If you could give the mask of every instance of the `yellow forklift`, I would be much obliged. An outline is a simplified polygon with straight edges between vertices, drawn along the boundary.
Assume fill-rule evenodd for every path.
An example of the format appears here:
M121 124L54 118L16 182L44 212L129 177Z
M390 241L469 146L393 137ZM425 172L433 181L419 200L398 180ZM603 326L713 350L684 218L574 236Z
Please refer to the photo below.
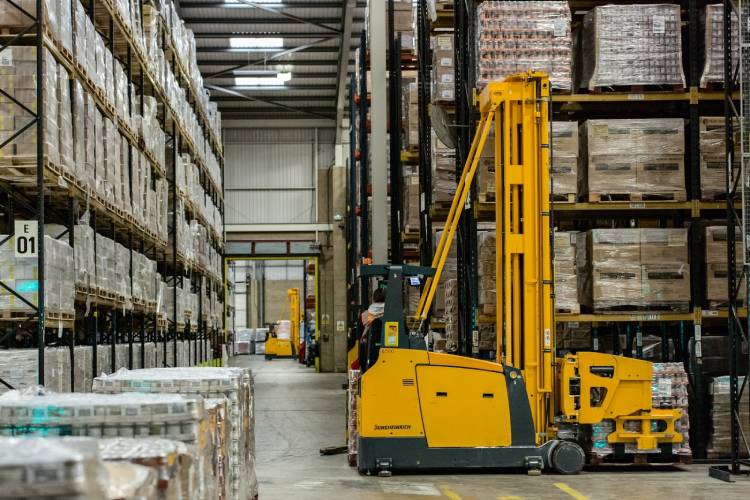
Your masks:
M593 351L556 357L549 185L550 136L549 131L549 80L545 74L531 72L488 84L478 99L481 118L431 267L384 265L362 267L360 275L380 277L387 286L384 315L370 325L360 359L361 376L357 398L358 464L359 473L389 475L392 471L427 469L522 468L535 475L548 467L566 475L579 472L587 460L578 440L585 427L611 419L615 429L607 438L611 445L628 445L638 450L670 452L683 438L674 428L682 410L652 408L652 363ZM497 265L497 354L495 362L427 351L421 330L433 300L448 253L484 147L493 126L495 145ZM412 332L406 326L403 298L405 278L425 280L417 314L418 329Z
M275 358L293 358L297 356L299 345L300 311L299 302L299 288L291 288L286 291L289 302L290 316L288 330L282 319L271 332L270 330L265 343L265 358L268 360Z

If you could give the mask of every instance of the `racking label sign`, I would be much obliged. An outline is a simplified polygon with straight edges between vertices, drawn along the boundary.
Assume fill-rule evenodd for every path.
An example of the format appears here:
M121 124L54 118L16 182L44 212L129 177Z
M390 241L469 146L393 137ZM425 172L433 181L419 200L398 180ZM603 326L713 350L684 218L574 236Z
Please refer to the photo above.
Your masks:
M16 220L14 228L14 252L16 258L36 258L38 254L38 221L34 220Z

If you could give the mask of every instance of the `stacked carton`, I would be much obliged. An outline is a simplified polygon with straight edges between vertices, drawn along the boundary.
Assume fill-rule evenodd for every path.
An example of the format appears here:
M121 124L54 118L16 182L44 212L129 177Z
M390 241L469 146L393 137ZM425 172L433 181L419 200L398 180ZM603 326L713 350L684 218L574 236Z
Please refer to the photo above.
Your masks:
M492 315L496 314L496 294L497 290L496 281L496 233L493 231L483 231L478 233L478 261L479 293L478 302L481 311L485 314Z
M349 370L348 379L347 404L347 458L350 465L356 465L357 461L358 447L358 434L357 423L358 419L357 402L359 392L360 370Z
M15 258L14 239L6 235L0 235L0 254L0 278L5 286L15 291L23 300L3 287L0 290L0 311L17 312L34 312L28 302L36 306L39 297L38 262L37 258ZM44 288L45 309L51 313L74 314L75 284L73 249L65 242L45 235Z
M199 396L205 398L224 398L229 402L228 417L230 426L229 469L226 491L229 499L253 498L257 492L254 468L255 445L254 430L254 414L252 384L252 377L249 370L238 368L167 368L150 370L121 370L109 376L97 377L94 382L94 392L103 393L126 393L139 392L160 393L161 398L178 394ZM205 468L203 476L210 476Z
M727 167L726 162L725 117L699 117L700 179L702 199L707 200L721 199L726 196L726 177ZM740 166L740 150L741 140L739 136L739 128L735 126L734 130L737 135L734 142L735 148L734 174L736 177Z
M458 349L459 335L459 324L458 326L459 317L458 312L459 308L458 285L458 280L454 278L445 280L444 289L444 302L445 338L446 342L445 347L445 352L456 352Z
M683 229L595 229L578 235L577 247L579 252L578 265L580 303L596 311L645 307L674 310L686 310L690 300L689 271L687 251L687 231Z
M712 432L707 448L708 454L712 458L731 455L731 426L730 381L728 376L715 377L711 384L710 391L712 398L711 414ZM741 435L750 436L750 416L749 391L745 388L739 404L739 420L741 424ZM741 443L740 452L741 456L747 456ZM743 387L744 377L739 377L739 386Z
M575 201L577 192L579 145L579 134L577 122L567 122L557 121L552 123L551 137L552 145L552 153L550 163L550 172L552 180L552 194L555 200L562 198L563 201Z
M106 499L108 476L99 458L96 440L77 440L75 444L67 440L48 438L5 438L0 438L0 447L4 450L0 457L0 475L3 479L0 498L35 499Z
M686 199L684 149L684 123L682 119L612 119L608 120L588 120L581 125L581 165L579 169L579 193L589 194L589 201L597 201L606 196L623 196L628 201L649 197L681 201Z
M404 87L404 105L405 137L405 145L409 148L415 148L419 146L419 121L418 98L418 83L415 81L410 81Z
M592 350L592 346L591 323L565 322L557 324L556 333L556 344L558 349L570 350L574 351L583 350Z
M556 231L554 235L554 258L555 310L559 312L566 312L576 314L580 313L580 304L578 298L578 277L576 263L576 248L578 232L573 231L569 232L560 231Z
M572 87L572 54L571 13L567 1L485 1L477 7L476 51L477 57L477 84L481 87L491 81L503 81L507 76L532 70L541 71L549 75L552 88L569 91Z
M431 199L433 203L450 203L455 195L457 185L456 178L456 166L455 149L447 147L433 132L432 157L432 190Z
M728 301L728 277L727 254L727 225L713 225L705 228L706 248L705 254L706 262L706 300L710 306L726 306ZM736 227L735 232L737 236L735 243L735 253L740 261L743 254L741 229ZM738 287L738 299L744 304L746 293L746 287L743 280L742 285ZM743 279L742 267L738 265L736 269L736 283Z
M495 180L495 146L494 123L490 129L475 172L474 183L476 185L478 200L481 202L494 202L496 193Z
M682 362L670 362L668 363L653 363L652 368L652 408L663 408L678 409L682 411L681 417L675 424L675 430L681 434L684 442L673 446L673 453L680 455L692 455L689 439L689 408L688 389L689 381Z
M405 232L410 233L418 232L420 227L420 197L419 174L406 174L404 177L404 206L403 211L404 228Z
M455 101L455 72L454 49L454 39L453 34L438 34L433 39L432 79L431 77L432 87L431 95L433 102L442 102L449 103Z
M685 78L682 66L682 52L680 6L663 4L651 5L610 5L598 6L588 12L584 19L582 39L583 61L581 86L592 90L603 87L645 85L668 85L685 87Z
M493 351L497 350L497 338L495 324L478 324L478 349L481 351Z
M700 82L701 89L711 84L724 82L724 14L723 5L719 3L706 6L705 21L705 63ZM732 68L736 67L740 49L738 42L739 38L736 12L732 11Z

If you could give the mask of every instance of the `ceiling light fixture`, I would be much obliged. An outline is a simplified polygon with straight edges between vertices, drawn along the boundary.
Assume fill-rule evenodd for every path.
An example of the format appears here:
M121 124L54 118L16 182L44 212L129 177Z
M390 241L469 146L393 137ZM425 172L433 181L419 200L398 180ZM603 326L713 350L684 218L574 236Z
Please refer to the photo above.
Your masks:
M283 48L284 44L283 38L277 37L233 37L229 38L230 48L261 49L276 49Z
M275 73L273 77L243 76L235 77L235 85L240 86L282 86L292 78L291 72L287 72L283 73Z

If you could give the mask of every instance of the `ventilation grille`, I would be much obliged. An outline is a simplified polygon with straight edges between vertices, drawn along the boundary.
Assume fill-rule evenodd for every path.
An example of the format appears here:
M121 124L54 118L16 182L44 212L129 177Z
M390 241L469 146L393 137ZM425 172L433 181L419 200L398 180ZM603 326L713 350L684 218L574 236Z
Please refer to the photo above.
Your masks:
M410 387L415 385L415 383L414 379L402 379L402 385L406 387Z

